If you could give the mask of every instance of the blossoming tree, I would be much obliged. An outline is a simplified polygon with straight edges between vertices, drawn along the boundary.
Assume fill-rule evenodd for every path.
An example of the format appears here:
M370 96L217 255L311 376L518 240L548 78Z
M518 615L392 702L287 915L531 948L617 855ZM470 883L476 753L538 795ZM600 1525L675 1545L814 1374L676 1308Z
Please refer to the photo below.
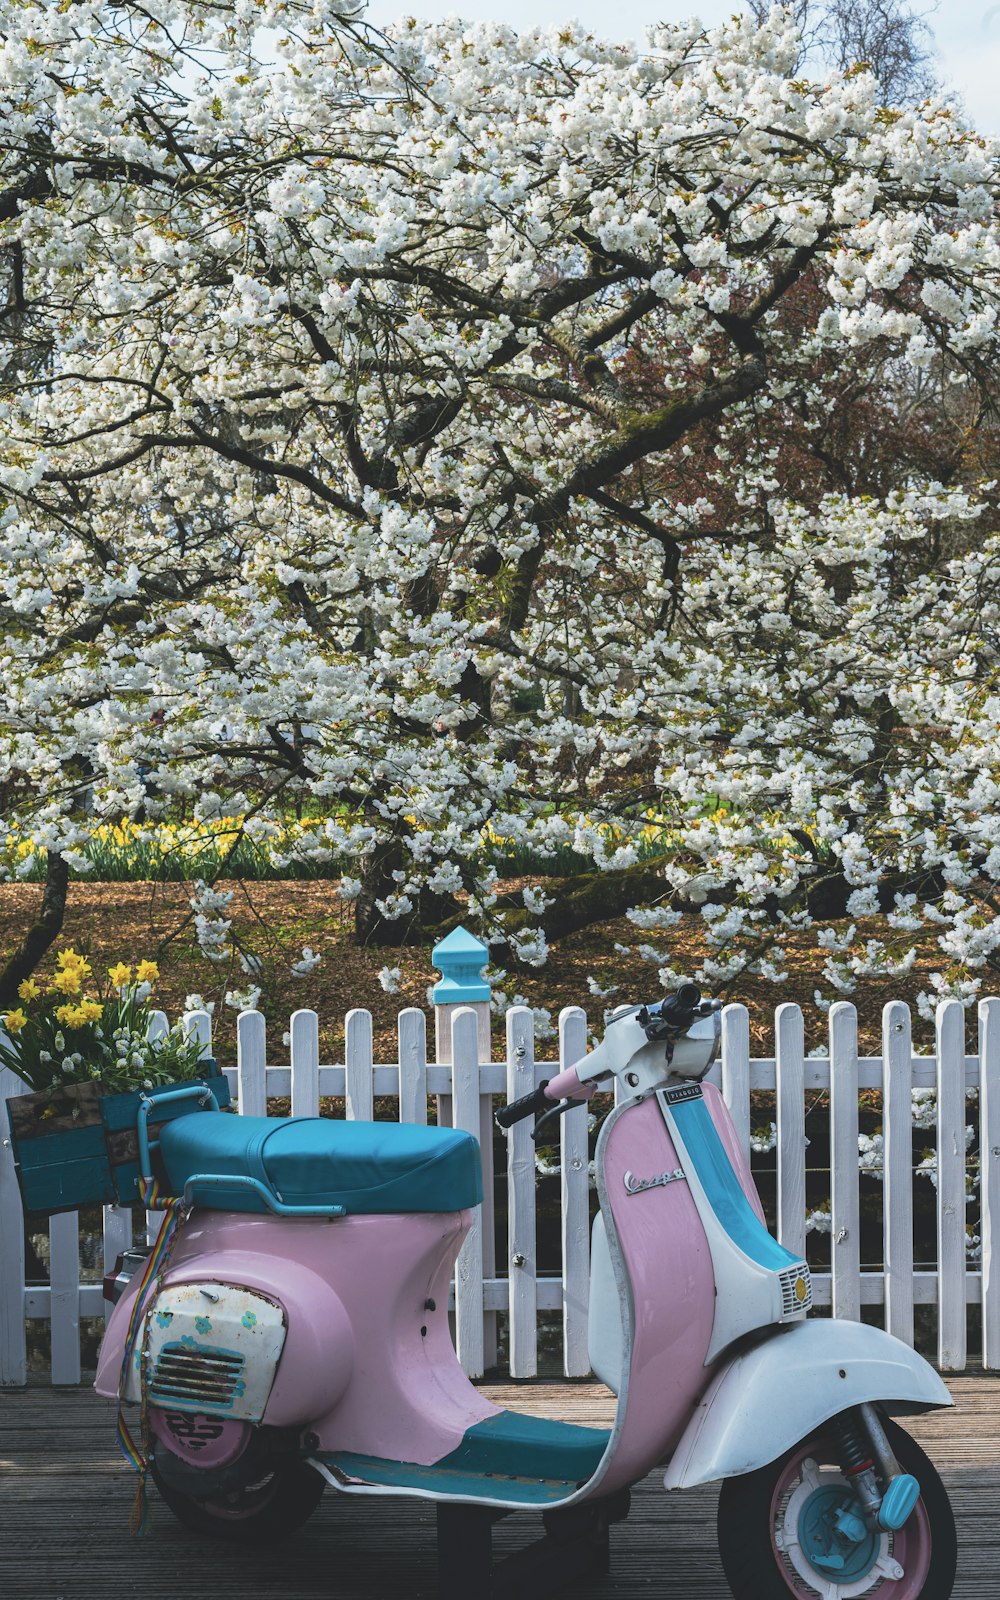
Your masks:
M594 859L601 912L630 909L639 929L668 929L685 906L700 905L716 952L703 976L719 983L747 965L780 974L784 929L815 922L836 985L871 965L900 965L927 919L940 928L943 985L992 958L1000 858L996 762L997 542L981 527L992 486L904 477L876 501L842 489L803 501L775 474L782 441L872 359L988 398L996 359L1000 271L996 146L971 134L946 104L888 110L865 70L814 83L795 75L798 43L791 15L653 30L648 50L599 42L576 27L518 35L502 25L408 24L384 40L330 4L0 0L0 244L4 265L0 567L0 821L31 828L50 865L41 921L0 982L0 1004L55 935L71 867L96 817L163 815L182 798L204 816L237 814L265 846L291 797L311 799L329 818L310 848L345 860L361 938L391 943L453 910L456 891L522 961L544 961L546 938L595 914L592 884L506 906L483 859L483 828L546 852L567 841ZM225 948L225 901L211 888L196 911L207 954ZM876 913L885 934L862 949L832 919ZM663 847L640 861L636 843L654 813ZM686 479L685 463L712 463L710 493ZM670 944L647 952L671 982Z

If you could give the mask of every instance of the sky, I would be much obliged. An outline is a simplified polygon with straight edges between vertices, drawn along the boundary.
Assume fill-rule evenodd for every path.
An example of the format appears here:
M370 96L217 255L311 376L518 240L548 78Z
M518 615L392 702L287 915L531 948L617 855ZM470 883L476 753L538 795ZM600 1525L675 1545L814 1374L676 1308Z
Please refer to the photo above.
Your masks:
M740 8L738 0L617 0L613 6L606 0L371 0L365 18L380 27L406 13L435 21L454 13L470 20L497 19L518 27L558 23L574 17L595 32L614 38L641 40L644 27L650 22L680 20L696 15L707 25L715 25ZM928 20L934 32L938 56L938 72L946 87L959 94L973 124L983 131L1000 135L1000 5L986 0L943 0Z

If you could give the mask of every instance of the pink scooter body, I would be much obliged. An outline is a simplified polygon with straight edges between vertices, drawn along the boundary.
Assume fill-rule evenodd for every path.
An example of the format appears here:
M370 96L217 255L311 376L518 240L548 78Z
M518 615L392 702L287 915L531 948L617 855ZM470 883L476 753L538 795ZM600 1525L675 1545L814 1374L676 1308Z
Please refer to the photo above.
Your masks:
M183 1284L231 1284L258 1291L282 1305L287 1325L286 1341L262 1418L263 1424L298 1429L317 1456L336 1451L432 1466L458 1448L469 1428L501 1413L467 1378L454 1352L447 1315L450 1280L472 1213L360 1215L336 1219L293 1219L196 1209L179 1234L160 1288ZM624 1359L614 1428L598 1467L586 1484L567 1493L565 1503L612 1491L641 1479L672 1448L713 1374L705 1364L715 1307L712 1259L690 1188L679 1182L631 1194L624 1183L625 1172L664 1173L680 1165L658 1103L650 1098L621 1106L604 1125L598 1159L601 1204L613 1257L619 1262ZM103 1395L117 1397L128 1322L136 1289L131 1285L114 1309L102 1348L95 1388ZM723 1101L710 1084L705 1098L740 1182L759 1216L759 1199ZM386 1488L335 1479L346 1493L386 1493ZM510 1505L501 1492L478 1503Z

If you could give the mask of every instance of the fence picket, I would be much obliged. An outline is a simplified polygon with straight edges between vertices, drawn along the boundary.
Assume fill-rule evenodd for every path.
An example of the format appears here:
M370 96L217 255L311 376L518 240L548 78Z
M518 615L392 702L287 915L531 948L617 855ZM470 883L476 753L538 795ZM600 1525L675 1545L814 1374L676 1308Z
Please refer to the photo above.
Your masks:
M80 1288L79 1219L77 1211L53 1216L49 1224L50 1259L49 1265L50 1291L51 1380L53 1384L79 1384L81 1376L80 1337Z
M346 1115L348 1119L372 1121L374 1116L373 1046L372 1016L367 1010L356 1008L347 1013L345 1029L346 1077Z
M744 1151L748 1158L750 1154L750 1088L749 1015L746 1007L740 1004L729 1004L723 1010L721 1022L722 1032L722 1092Z
M483 1074L481 1070L480 1124L478 1134L483 1180L483 1223L482 1234L483 1268L485 1279L496 1279L496 1261L493 1136L494 1132L492 1093L483 1090ZM491 1006L489 999L435 999L434 1011L436 1064L452 1063L452 1024L458 1009L469 1008L476 1014L479 1061L481 1066L488 1066L492 1059ZM495 1366L497 1357L497 1316L495 1311L485 1311L484 1358L486 1367ZM436 1098L438 1126L451 1126L453 1122L452 1095L439 1093ZM471 985L474 992L482 987L480 980ZM489 954L483 946L482 957L484 964ZM466 973L462 986L467 987L470 974ZM454 996L454 986L450 985L447 992Z
M319 1112L319 1040L318 1017L312 1009L299 1009L292 1015L290 1023L291 1116L317 1116Z
M105 1276L109 1275L114 1269L118 1256L131 1247L133 1234L131 1209L127 1207L105 1206L103 1212L103 1269ZM113 1302L104 1301L104 1316L105 1324L109 1321L114 1308Z
M1000 1000L993 998L981 1001L979 1009L980 1055L980 1105L982 1296L982 1366L988 1370L1000 1370Z
M169 1031L169 1021L163 1010L152 1010L149 1015L147 1030L147 1037L152 1040L165 1037ZM154 1244L163 1222L165 1213L158 1209L147 1209L145 1213L146 1231L146 1242L150 1245Z
M9 1069L0 1067L0 1387L24 1385L27 1377L27 1347L25 1313L25 1260L23 1216L4 1101L27 1092L27 1087Z
M569 1377L586 1376L590 1370L588 1347L588 1325L590 1256L588 1108L581 1104L561 1117L561 1197L563 1360L564 1374ZM559 1015L559 1069L564 1070L581 1060L587 1048L587 1018L580 1007L565 1007Z
M959 1000L945 1000L937 1006L936 1021L938 1077L937 1122L938 1319L938 1366L944 1371L964 1370L966 1362L966 1167L964 1053L964 1008Z
M535 1148L532 1138L532 1118L517 1122L507 1133L508 1163L508 1239L509 1365L512 1378L535 1377L537 1368ZM506 1016L507 1062L507 1092L509 1102L521 1097L535 1089L533 1014L527 1006L510 1007Z
M238 1108L240 1115L267 1116L266 1075L266 1028L264 1015L254 1010L240 1012L237 1021L237 1054Z
M883 1085L883 1222L885 1289L885 1327L891 1334L912 1345L914 1337L912 1084L912 1046L909 1008L900 1002L891 1002L883 1008L882 1039L884 1080Z
M207 1010L199 1009L182 1013L182 1028L186 1037L197 1036L202 1043L201 1059L211 1058L212 1052L212 1026L211 1015Z
M399 1120L404 1123L425 1125L427 1121L426 1023L425 1013L420 1008L407 1008L399 1014L397 1021L399 1068Z
M459 1359L465 1370L472 1377L482 1377L485 1367L483 1302L483 1230L482 1207L473 1210L473 1222L456 1264L455 1292L456 1304L456 1346ZM452 1024L453 1080L452 1108L455 1128L470 1133L478 1139L480 1130L480 1099L478 1033L477 1017L470 1006L458 1009Z
M798 1005L784 1003L777 1008L775 1022L776 1065L777 1207L777 1234L779 1241L796 1255L804 1256L806 1243L805 1122L804 1080L804 1018Z
M831 1239L833 1315L854 1320L860 1320L860 1203L858 1163L859 1143L857 1019L855 1007L847 1002L836 1002L829 1012L830 1058L830 1122L832 1226Z

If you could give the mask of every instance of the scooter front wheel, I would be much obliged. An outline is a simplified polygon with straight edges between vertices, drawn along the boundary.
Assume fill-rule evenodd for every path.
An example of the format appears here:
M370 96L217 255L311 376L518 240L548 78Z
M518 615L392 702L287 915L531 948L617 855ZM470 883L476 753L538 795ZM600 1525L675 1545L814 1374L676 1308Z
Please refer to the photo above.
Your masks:
M837 1532L838 1513L851 1507L855 1497L839 1467L833 1438L819 1435L800 1443L774 1463L723 1483L718 1511L718 1543L724 1571L735 1600L861 1600L947 1600L952 1594L957 1563L957 1544L954 1521L947 1494L934 1466L913 1439L894 1423L885 1421L886 1432L901 1469L918 1480L921 1496L904 1527L895 1533L868 1533L864 1539L850 1542Z
M150 1466L151 1474L161 1496L178 1520L192 1530L218 1538L251 1543L268 1542L285 1537L303 1525L317 1508L325 1488L324 1479L304 1462L296 1460L276 1462L262 1468L254 1480L230 1491L218 1491L199 1497L182 1491L168 1481L158 1469L154 1458Z

